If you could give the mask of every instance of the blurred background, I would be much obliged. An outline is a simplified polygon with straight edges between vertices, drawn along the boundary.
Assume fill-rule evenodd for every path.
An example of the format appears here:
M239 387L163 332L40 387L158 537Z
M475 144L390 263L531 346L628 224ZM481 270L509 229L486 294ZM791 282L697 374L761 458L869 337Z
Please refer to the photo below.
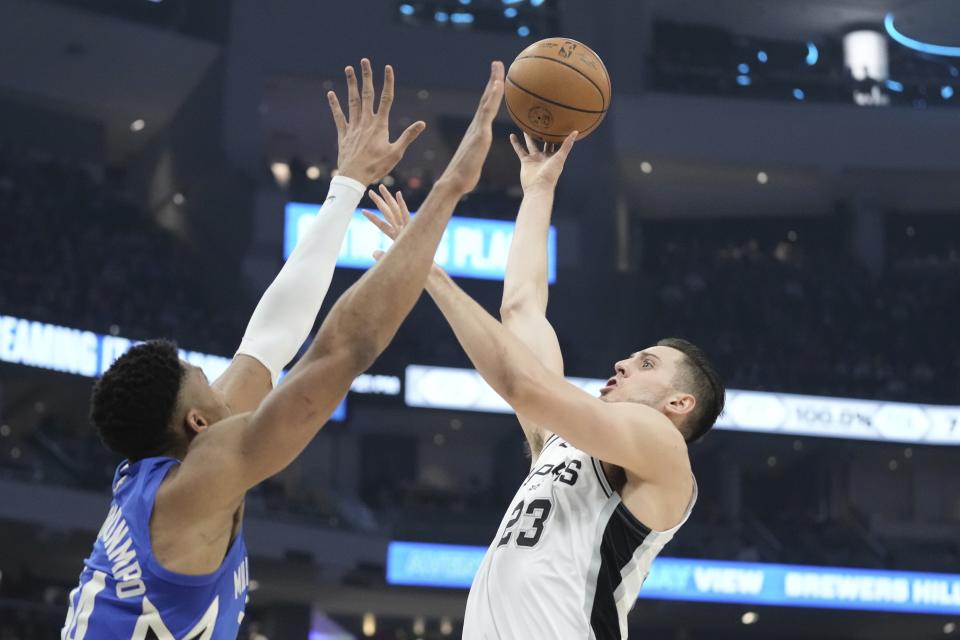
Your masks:
M169 336L212 373L232 354L259 295L278 270L303 218L317 211L336 163L336 140L324 93L343 90L342 68L364 56L397 69L396 131L418 118L429 126L387 182L417 206L457 145L494 58L509 62L533 40L560 35L586 42L601 55L611 73L614 99L604 125L575 148L560 183L555 215L555 276L550 308L571 377L594 389L620 357L670 334L690 338L711 352L731 391L721 428L691 450L702 493L692 518L658 560L631 618L631 636L654 639L819 638L925 639L959 635L960 613L960 190L960 5L950 0L432 0L339 2L227 0L1 0L0 5L0 586L0 640L56 638L81 567L106 512L115 459L100 445L85 416L92 379L134 340ZM251 640L459 637L469 580L528 464L518 423L476 378L438 311L424 298L373 370L358 380L338 415L291 467L250 494L245 527L254 580L242 637ZM446 264L470 293L496 313L510 226L522 195L504 111L480 186L457 210L461 231L445 238ZM325 310L361 273L377 232L358 222L349 232Z

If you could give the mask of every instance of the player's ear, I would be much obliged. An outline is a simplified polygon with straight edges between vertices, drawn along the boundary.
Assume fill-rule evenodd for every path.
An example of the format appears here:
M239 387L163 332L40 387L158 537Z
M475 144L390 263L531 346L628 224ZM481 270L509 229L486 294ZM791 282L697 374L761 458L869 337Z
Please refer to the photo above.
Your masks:
M211 422L204 417L197 409L190 409L187 413L184 420L187 428L193 435L199 434L205 430L210 426Z
M672 415L677 417L681 417L692 412L696 405L696 398L690 393L677 392L667 397L664 410L668 415Z

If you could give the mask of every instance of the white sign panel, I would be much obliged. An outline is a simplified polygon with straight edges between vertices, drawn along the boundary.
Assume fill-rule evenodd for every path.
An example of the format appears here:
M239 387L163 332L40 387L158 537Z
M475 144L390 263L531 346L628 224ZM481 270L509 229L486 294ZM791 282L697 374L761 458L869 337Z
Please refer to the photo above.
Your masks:
M773 433L795 436L810 436L895 442L960 445L960 406L945 406L862 400L729 389L727 393L725 410L715 428L738 431ZM408 406L429 408L501 413L512 413L511 409L474 370L413 365L406 368L405 401ZM605 381L596 379L567 378L593 395L598 395Z

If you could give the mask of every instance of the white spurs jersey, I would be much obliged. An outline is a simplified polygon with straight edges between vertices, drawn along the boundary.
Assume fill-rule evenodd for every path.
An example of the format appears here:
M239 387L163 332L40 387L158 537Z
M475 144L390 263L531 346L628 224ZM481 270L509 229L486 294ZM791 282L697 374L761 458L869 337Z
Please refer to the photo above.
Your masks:
M688 518L697 496L696 485L681 523L667 531L652 531L636 519L627 509L617 492L612 490L599 461L552 434L516 494L473 581L466 607L463 638L467 640L603 640L627 638L627 615L634 604L654 558Z

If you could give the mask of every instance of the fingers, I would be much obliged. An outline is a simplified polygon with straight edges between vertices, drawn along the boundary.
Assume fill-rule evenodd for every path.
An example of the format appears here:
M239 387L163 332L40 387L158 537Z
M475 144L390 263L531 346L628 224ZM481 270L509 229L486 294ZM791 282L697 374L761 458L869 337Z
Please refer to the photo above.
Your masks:
M395 86L394 72L392 66L386 65L384 71L384 83L381 92L379 105L377 111L377 115L386 118L388 117L394 98L394 84Z
M536 143L530 135L526 132L523 133L524 137L526 148L530 154L535 155L539 153L539 149Z
M393 239L396 234L395 230L386 222L371 212L363 209L361 212L367 220L374 224L379 230L389 237Z
M374 89L371 62L366 58L362 58L361 63L362 87L361 91L362 111L363 115L373 116L373 110Z
M396 199L400 206L404 226L410 222L411 218L409 209L403 197L402 192L398 190L396 193Z
M394 197L386 186L382 182L379 186L379 192L382 199L386 206L384 214L395 228L401 228L403 225L403 217L400 211L399 206Z
M514 150L518 157L522 160L528 155L529 155L525 147L521 145L517 136L511 133L509 137L512 146Z
M355 72L352 66L345 67L345 73L348 91L348 117L350 122L355 122L355 118L358 117L361 111L361 105L360 98L357 86L357 81Z
M491 74L479 104L476 114L475 119L484 123L492 122L499 109L503 94L504 72L503 62L495 61L491 65Z
M372 255L375 260L378 261L385 255L385 252L381 250L375 250Z
M345 135L347 123L339 102L335 92L329 91L327 94L329 104L338 134L338 140L342 140L343 136Z
M422 121L417 121L408 127L393 144L399 147L401 155L405 152L407 148L426 128L426 123Z
M385 202L383 198L372 189L368 189L368 195L377 207L380 212L386 217L389 213L389 205Z
M565 138L556 154L560 159L565 161L571 150L576 140L579 135L578 131L574 130Z

